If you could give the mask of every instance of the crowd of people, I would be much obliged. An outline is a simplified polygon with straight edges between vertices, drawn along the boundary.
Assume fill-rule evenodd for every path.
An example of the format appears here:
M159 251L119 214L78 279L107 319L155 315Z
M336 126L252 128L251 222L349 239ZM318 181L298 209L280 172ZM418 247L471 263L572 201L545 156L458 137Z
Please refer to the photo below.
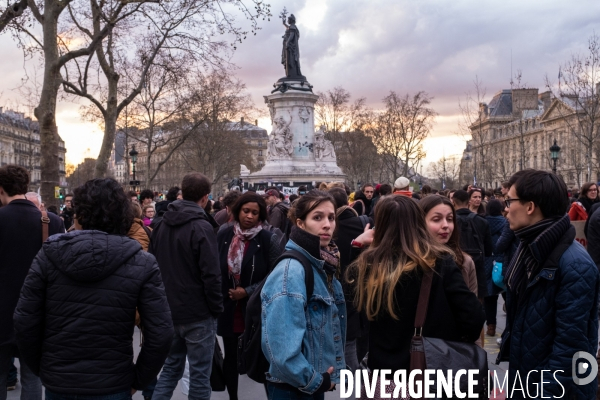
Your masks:
M527 398L541 381L525 379L529 371L551 370L555 380L542 376L545 394L576 399L596 399L598 380L585 385L575 384L571 373L572 356L579 351L596 354L598 346L598 302L600 298L600 215L597 211L598 187L595 183L584 184L578 197L573 198L560 177L541 170L521 170L495 191L469 186L456 190L411 189L409 179L401 176L392 184L366 184L353 193L343 182L324 183L286 198L277 187L269 187L264 193L231 191L216 201L209 200L211 182L201 173L190 173L159 202L152 191L126 192L114 179L93 179L74 189L60 215L45 210L37 193L28 193L29 173L22 167L10 165L0 168L0 386L14 387L13 358L19 357L22 399L41 399L43 386L47 400L124 400L141 390L144 399L169 400L184 374L189 374L189 399L210 399L217 336L222 337L224 356L221 375L230 399L238 399L238 379L244 355L238 351L244 338L257 331L261 353L267 363L259 380L268 399L323 399L326 392L337 389L342 369L410 370L413 337L423 281L431 286L427 314L421 330L424 336L479 345L493 338L500 346L497 362L508 361L509 384L520 376L527 391L513 393L513 398ZM587 220L588 250L576 241L571 220ZM506 329L496 339L496 312L500 295L505 299ZM141 350L135 361L132 344L135 325L143 334ZM250 308L254 300L260 304L257 317Z

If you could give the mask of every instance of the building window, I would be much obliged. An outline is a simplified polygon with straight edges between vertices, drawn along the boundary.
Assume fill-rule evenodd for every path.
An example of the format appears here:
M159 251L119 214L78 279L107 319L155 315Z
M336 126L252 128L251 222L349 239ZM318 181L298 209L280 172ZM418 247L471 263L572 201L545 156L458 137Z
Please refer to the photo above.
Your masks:
M258 156L262 156L263 155L262 152L263 154L262 150L259 150L258 152Z
M258 147L262 147L262 140L259 140L258 143Z

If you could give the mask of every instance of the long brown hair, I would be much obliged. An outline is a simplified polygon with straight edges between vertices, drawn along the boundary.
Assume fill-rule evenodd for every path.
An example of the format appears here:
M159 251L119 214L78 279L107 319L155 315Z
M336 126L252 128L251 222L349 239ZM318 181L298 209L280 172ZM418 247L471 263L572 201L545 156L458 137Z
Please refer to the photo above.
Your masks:
M453 231L448 241L445 245L454 253L454 258L459 268L463 269L464 255L460 247L460 231L457 223L457 219L455 209L449 198L442 196L428 196L420 201L419 205L423 210L425 216L435 207L442 204L451 207L454 225Z
M364 310L369 320L373 320L381 311L389 313L393 319L398 319L394 309L394 291L402 275L418 268L424 271L433 269L437 258L447 252L446 248L431 239L427 229L423 212L413 199L403 196L390 196L381 198L377 205L373 243L358 258L349 268L349 277L353 277L356 282L355 302L359 311Z

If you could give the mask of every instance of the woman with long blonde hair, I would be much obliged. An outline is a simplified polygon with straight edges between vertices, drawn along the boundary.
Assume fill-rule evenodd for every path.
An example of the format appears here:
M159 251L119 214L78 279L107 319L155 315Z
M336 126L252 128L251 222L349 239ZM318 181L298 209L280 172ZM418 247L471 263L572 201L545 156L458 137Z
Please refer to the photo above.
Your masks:
M473 342L479 337L485 318L482 307L476 296L468 288L450 250L431 237L427 229L424 214L415 201L403 196L389 196L381 199L377 206L373 241L369 248L364 251L350 268L349 279L356 283L355 302L359 311L364 310L370 321L368 368L373 369L409 370L410 362L410 343L415 331L414 324L423 273L433 273L427 316L422 332L424 336L448 340Z

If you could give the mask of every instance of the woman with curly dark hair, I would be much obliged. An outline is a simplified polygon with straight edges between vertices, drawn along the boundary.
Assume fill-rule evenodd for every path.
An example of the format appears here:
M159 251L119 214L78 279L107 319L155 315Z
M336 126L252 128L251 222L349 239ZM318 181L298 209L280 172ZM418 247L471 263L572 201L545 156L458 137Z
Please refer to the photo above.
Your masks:
M15 331L21 358L40 378L46 389L46 400L57 400L82 395L101 399L109 396L113 400L129 400L134 392L147 386L160 370L168 353L174 332L169 307L159 269L154 256L144 251L138 242L126 236L134 218L130 201L120 185L114 179L93 179L75 189L73 204L75 215L75 230L66 234L51 236L44 244L33 263L26 278L14 316ZM136 363L133 358L132 337L137 307L144 322L144 343Z

